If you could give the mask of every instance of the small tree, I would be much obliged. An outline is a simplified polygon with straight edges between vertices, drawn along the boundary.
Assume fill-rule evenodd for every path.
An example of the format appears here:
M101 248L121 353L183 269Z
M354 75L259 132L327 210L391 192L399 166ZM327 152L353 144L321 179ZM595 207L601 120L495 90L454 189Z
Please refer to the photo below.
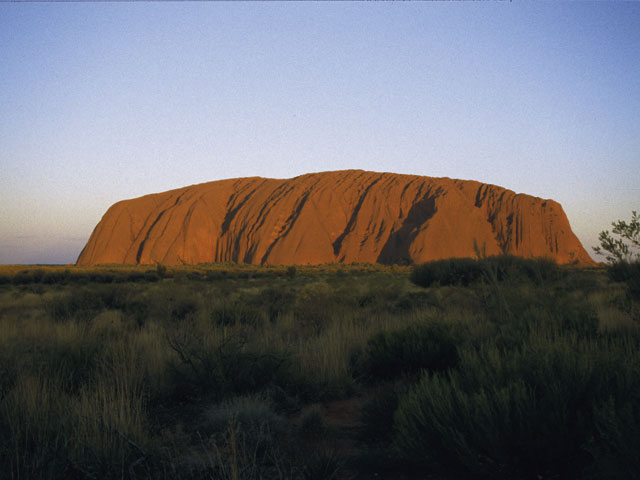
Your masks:
M635 210L633 211L630 224L620 220L612 223L613 228L611 232L619 238L615 238L608 230L600 232L599 237L600 247L592 247L595 253L604 256L610 264L634 261L640 261L640 217Z

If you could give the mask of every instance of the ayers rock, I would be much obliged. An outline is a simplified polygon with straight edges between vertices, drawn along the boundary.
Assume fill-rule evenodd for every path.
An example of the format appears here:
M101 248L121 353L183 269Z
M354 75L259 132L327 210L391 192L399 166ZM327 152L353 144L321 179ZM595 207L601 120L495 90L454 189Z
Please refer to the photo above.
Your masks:
M77 261L78 265L114 264L194 264L208 262L239 262L255 264L318 264L335 262L400 264L417 263L450 257L475 257L474 243L485 249L487 255L503 252L526 257L549 257L560 263L594 264L572 231L561 204L475 181L348 170L303 175L290 179L244 178L215 181L119 202L110 207L95 229Z

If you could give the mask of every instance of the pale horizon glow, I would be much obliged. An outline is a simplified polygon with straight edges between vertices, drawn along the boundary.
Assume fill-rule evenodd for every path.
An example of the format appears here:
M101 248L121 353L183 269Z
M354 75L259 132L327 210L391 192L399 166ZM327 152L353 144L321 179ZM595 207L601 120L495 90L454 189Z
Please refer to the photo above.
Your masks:
M320 171L355 169L477 180L561 203L578 238L591 255L599 233L640 207L640 3L421 3L266 2L20 3L0 3L0 264L73 264L107 207L120 200L221 179L254 176L285 178Z

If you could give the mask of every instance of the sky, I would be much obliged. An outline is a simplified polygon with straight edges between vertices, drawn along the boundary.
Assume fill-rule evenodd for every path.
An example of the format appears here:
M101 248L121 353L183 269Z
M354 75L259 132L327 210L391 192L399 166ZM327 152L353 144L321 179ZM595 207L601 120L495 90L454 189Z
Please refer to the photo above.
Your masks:
M601 231L640 208L640 2L519 3L460 2L282 2L0 3L0 264L73 264L94 228L110 205L120 200L219 179L253 176L287 178L305 173L356 168L366 170L479 180L561 203L577 236L590 253Z

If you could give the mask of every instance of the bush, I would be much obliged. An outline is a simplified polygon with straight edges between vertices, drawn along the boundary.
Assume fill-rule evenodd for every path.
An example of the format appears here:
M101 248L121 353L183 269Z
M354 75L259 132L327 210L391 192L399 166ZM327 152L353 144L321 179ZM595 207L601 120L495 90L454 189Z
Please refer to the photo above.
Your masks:
M290 462L287 458L289 447L288 440L290 429L287 420L273 411L271 405L262 397L252 396L248 397L237 397L223 404L209 409L205 414L205 424L199 429L200 433L209 434L210 447L204 452L210 460L205 465L214 468L208 471L193 472L188 478L252 479L275 477L278 471L282 477L284 471L291 470ZM283 478L291 478L285 474Z
M405 290L405 286L398 283L389 281L391 279L377 278L373 278L368 282L363 284L358 282L359 289L354 289L352 285L347 285L338 291L342 294L336 300L344 305L352 306L373 311L385 310L402 296Z
M148 304L142 301L134 300L126 303L122 310L124 314L133 319L137 327L143 327L149 315L150 309Z
M159 262L156 266L156 272L159 278L163 278L166 276L167 272L167 267L164 265L160 263Z
M43 378L55 384L63 391L67 393L78 393L82 387L90 383L94 378L101 365L104 355L104 349L100 343L85 339L81 341L62 341L52 342L48 341L30 342L21 342L13 345L13 355L19 363L14 370L14 376L16 371L21 375L30 375Z
M583 302L572 301L565 299L558 299L555 305L553 320L558 328L567 334L572 334L584 337L592 337L597 334L599 325L599 318L597 314L590 305Z
M66 294L57 295L45 303L45 309L51 318L55 321L63 321L71 319L84 320L89 320L95 316L106 307L105 306L102 295L95 290L87 288L77 288Z
M611 265L607 268L609 278L613 281L626 283L628 288L629 294L636 299L640 299L640 260L632 261L631 262L621 261Z
M389 311L393 313L403 313L434 305L434 300L429 292L405 292L398 297L394 302L387 303Z
M512 255L499 255L489 257L479 260L480 265L483 267L484 271L495 277L499 281L521 282L526 281L531 281L537 284L541 284L546 281L553 280L559 278L560 270L558 266L553 260L546 258L525 258Z
M594 407L595 427L598 439L587 445L587 450L594 456L594 465L592 469L595 477L611 479L621 479L637 478L640 474L640 457L638 453L640 449L640 402L616 402L612 396Z
M191 345L169 335L168 340L171 348L177 353L178 358L170 367L170 382L168 394L171 400L181 402L197 402L206 398L221 400L235 396L261 392L271 385L285 384L291 367L290 357L285 353L274 351L245 348L242 338L229 337L216 347L208 347L197 343Z
M415 284L422 287L429 287L435 284L443 285L458 285L467 286L481 278L484 271L478 261L470 258L452 258L450 259L438 260L419 265L414 267L411 273L410 280Z
M96 285L70 289L69 293L57 295L45 302L45 309L52 319L59 321L68 319L85 320L90 320L103 310L120 310L128 314L141 309L139 302L131 301L132 292L131 287L117 284L107 284L105 285ZM135 315L137 320L140 315Z
M566 339L553 341L538 339L526 345L520 351L508 353L492 350L466 355L458 370L452 371L447 375L423 375L421 382L402 398L395 417L394 442L401 458L409 464L420 467L434 468L455 477L510 478L533 478L540 477L579 478L589 470L601 468L594 464L592 452L600 448L610 452L615 462L623 462L629 469L633 467L633 458L628 449L613 452L613 444L624 443L638 447L638 437L625 422L637 425L637 414L640 403L639 357L621 344L583 343ZM623 417L617 418L606 410L599 420L597 411L611 401L626 408ZM629 478L640 473L636 469ZM601 472L595 476L603 479Z
M158 282L161 278L159 272L151 270L147 271L132 271L128 273L125 278L127 282L141 282L145 281L152 282ZM112 281L114 279L112 274Z
M257 293L253 292L246 292L239 297L233 304L239 308L244 308L247 310L253 310L260 318L263 311L267 317L272 323L276 321L279 316L292 310L296 300L296 296L295 291L288 287L281 284L277 285L271 285L264 288Z
M192 318L198 312L200 308L200 304L196 298L188 297L186 298L180 297L173 302L170 315L172 321L181 321Z
M267 310L268 317L271 322L275 322L280 315L292 309L296 299L295 293L289 289L272 287L268 287L260 292L259 300L262 307Z
M449 328L443 324L437 323L413 326L400 330L388 332L379 332L369 339L364 353L363 366L363 372L369 379L392 379L405 374L413 375L423 370L431 372L443 371L456 366L458 362L458 354L455 339Z
M211 318L214 324L218 326L224 326L245 325L253 327L259 326L262 318L261 312L256 308L238 303L227 303L225 302L213 309L211 313Z
M557 265L553 260L545 258L529 259L511 255L499 255L476 260L469 258L456 258L434 261L419 265L413 268L410 278L413 283L422 287L429 287L437 284L442 286L449 285L468 286L483 279L493 279L499 281L532 281L539 285L545 281L556 279L560 276L560 271Z
M18 285L23 284L37 283L41 282L45 275L45 271L39 268L37 269L25 270L21 271L14 275L13 280L12 278L13 283Z
M68 283L70 279L70 273L68 269L63 271L50 271L46 272L42 278L42 282L46 284L59 284L63 285Z
M298 292L293 307L293 313L295 318L303 331L310 331L316 333L320 333L325 326L326 322L334 313L336 309L335 299L332 291L328 284L324 282L315 282L306 285Z
M96 283L113 283L115 280L115 274L108 272L92 272L85 275L89 281Z

